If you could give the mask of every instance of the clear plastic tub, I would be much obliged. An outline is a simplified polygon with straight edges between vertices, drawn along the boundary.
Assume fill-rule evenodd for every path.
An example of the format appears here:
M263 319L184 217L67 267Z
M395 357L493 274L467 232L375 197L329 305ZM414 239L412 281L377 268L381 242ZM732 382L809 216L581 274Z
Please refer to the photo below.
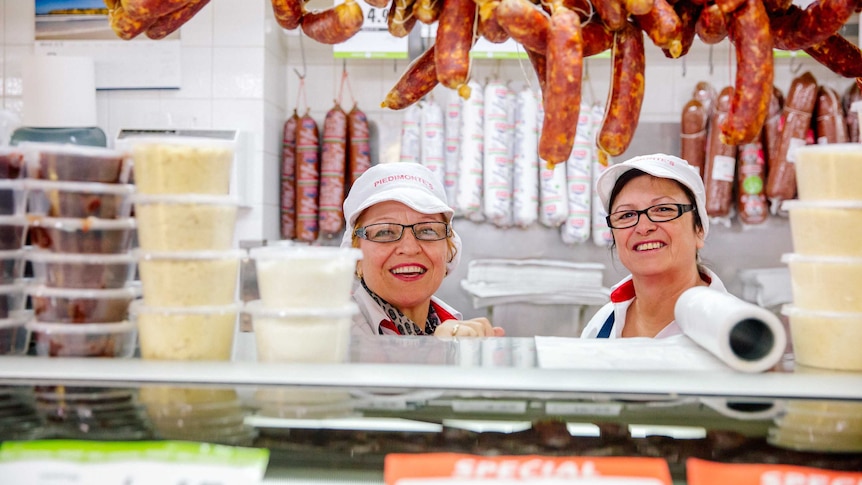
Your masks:
M26 284L22 281L7 285L0 285L0 319L6 319L10 317L10 314L23 310L25 302L25 290Z
M239 398L237 391L231 388L224 388L159 386L142 386L139 391L139 401L147 405L156 404L166 406L175 406L180 407L219 403L237 403Z
M128 321L112 323L88 324L73 324L41 322L33 320L25 324L31 333L31 338L35 345L35 355L46 357L106 357L123 358L130 357L134 354L136 339L136 330L134 324Z
M26 180L24 185L28 193L28 213L53 217L82 218L93 217L107 219L125 218L130 217L132 208L131 197L135 189L132 184L111 184L84 182L62 182L43 180Z
M862 371L862 313L846 313L823 311L807 311L792 305L785 305L781 312L788 317L796 363L808 366L828 369L854 371Z
M856 143L843 143L839 144L817 144L800 147L794 151L796 171L797 191L799 200L857 200L862 199L862 185L857 181L862 180L862 144Z
M28 252L27 257L31 262L35 279L49 287L88 289L124 288L134 275L135 259L131 254L85 254L55 253L40 251Z
M185 193L223 195L229 194L235 145L233 141L204 138L184 137L134 137L124 140L119 146L128 146L133 158L134 174L135 183L140 194L181 194Z
M862 292L859 287L862 280L862 258L830 256L808 256L795 253L782 255L782 262L788 264L791 276L791 284L794 304L801 309L840 312L862 313Z
M126 153L120 150L101 147L66 144L34 142L24 142L18 146L24 151L28 177L48 180L93 182L106 183L127 183L130 169L128 157Z
M67 253L112 254L129 252L135 235L136 223L135 218L110 219L88 218L67 218L31 217L29 229L31 243L36 246L53 252Z
M148 196L139 195L132 198L139 227L138 237L140 249L147 251L181 251L226 250L232 249L239 205L234 198L223 196L189 195Z
M24 245L28 227L28 222L26 216L0 216L0 251L4 251L21 249Z
M823 200L813 201L789 200L782 203L782 210L788 211L790 220L793 248L796 253L807 255L840 256L853 256L862 257L862 244L858 241L862 240L862 201L837 201Z
M25 259L25 250L21 249L6 251L0 251L0 285L5 285L14 283L23 276L24 263Z
M230 361L232 353L237 321L240 305L236 304L216 307L203 307L157 308L144 305L140 300L131 305L130 312L132 321L137 324L139 334L141 358L151 360L185 360Z
M27 287L27 291L31 299L35 318L40 321L63 323L108 323L126 320L130 303L139 296L140 292L136 286L130 286L114 289L90 289L58 288L41 285Z
M8 318L0 319L0 355L22 355L26 354L29 347L30 338L30 334L29 330L26 326L27 322L32 318L32 314L27 311L12 312Z
M240 262L247 254L244 250L225 251L167 252L136 252L140 277L143 287L143 299L146 305L156 307L220 306L234 303L237 299L238 278Z
M25 188L25 181L18 179L0 179L0 215L8 216L9 215L24 215L26 208L26 196L27 192Z
M339 306L330 305L326 307L311 309L270 309L263 306L261 300L247 303L244 311L251 316L255 335L258 360L264 362L323 363L345 363L349 355L350 328L352 317L359 311L354 302Z
M24 176L25 170L25 158L24 151L21 146L0 146L0 179L18 179Z
M308 308L335 307L348 303L351 299L351 289L355 278L356 264L362 257L361 250L354 248L324 247L293 245L276 245L255 248L250 251L250 256L255 264L259 293L263 305L269 308Z

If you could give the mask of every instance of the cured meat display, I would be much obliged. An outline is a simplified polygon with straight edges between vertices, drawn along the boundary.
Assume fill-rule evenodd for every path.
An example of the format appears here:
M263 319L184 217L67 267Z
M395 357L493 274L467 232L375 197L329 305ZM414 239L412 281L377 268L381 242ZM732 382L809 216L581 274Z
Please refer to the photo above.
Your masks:
M367 115L354 104L348 113L342 108L339 94L334 104L324 117L322 131L306 106L304 116L299 116L296 109L284 125L281 158L281 192L280 196L281 238L309 243L324 241L339 240L344 228L343 202L354 181L372 165L370 130ZM305 98L305 82L301 77L298 98L307 106ZM341 92L349 84L346 71L342 75Z
M612 49L613 68L606 109L596 140L601 161L622 154L631 142L638 123L643 99L645 66L644 45L648 40L672 59L686 55L695 38L712 45L728 38L735 48L736 75L728 111L720 127L720 141L732 146L760 141L773 94L773 50L802 51L839 76L862 79L862 49L844 37L842 28L860 8L857 0L813 0L803 8L791 2L770 0L727 0L713 3L696 0L581 0L577 2L532 2L528 0L443 0L436 2L401 0L361 0L374 7L387 8L387 31L395 37L405 37L418 21L436 24L436 39L407 69L386 96L382 106L398 110L414 104L439 83L467 98L471 96L471 51L480 37L496 44L511 38L525 48L542 88L546 102L539 145L540 156L552 164L565 163L571 151L580 104L581 70L585 58ZM154 39L163 38L192 18L210 0L105 0L111 27L120 38L129 40L143 33ZM303 0L270 0L276 23L286 30L301 29L305 35L323 44L339 44L353 37L362 27L364 14L357 0L343 0L323 10L312 10Z

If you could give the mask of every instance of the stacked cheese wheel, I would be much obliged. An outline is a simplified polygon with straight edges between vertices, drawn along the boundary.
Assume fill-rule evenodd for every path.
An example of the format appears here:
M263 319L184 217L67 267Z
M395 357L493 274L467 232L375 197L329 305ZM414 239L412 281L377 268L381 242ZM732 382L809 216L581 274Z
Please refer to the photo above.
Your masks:
M239 269L244 252L233 247L238 204L229 194L234 145L227 141L186 137L129 138L129 150L132 155L136 193L133 199L138 228L139 247L136 253L144 299L132 306L131 314L139 327L141 358L157 360L231 360L239 306L237 294Z
M857 177L862 176L862 144L811 145L797 149L795 156L799 200L784 201L783 207L789 211L794 252L783 257L790 270L794 303L783 310L789 316L796 361L800 364L821 368L862 371L862 357L858 350L862 344L862 290L859 285L862 275L862 248L858 243L862 230L862 192Z

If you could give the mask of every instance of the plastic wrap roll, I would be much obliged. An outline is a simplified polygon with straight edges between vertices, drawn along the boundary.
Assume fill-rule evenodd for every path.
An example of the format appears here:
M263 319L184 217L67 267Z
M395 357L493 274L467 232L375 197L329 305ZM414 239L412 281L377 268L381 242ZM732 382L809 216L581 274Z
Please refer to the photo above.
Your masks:
M746 302L732 295L704 287L696 287L685 291L678 299L675 308L675 320L686 335L735 370L752 373L766 371L778 363L784 352L787 341L786 331L777 316L771 312L754 304Z

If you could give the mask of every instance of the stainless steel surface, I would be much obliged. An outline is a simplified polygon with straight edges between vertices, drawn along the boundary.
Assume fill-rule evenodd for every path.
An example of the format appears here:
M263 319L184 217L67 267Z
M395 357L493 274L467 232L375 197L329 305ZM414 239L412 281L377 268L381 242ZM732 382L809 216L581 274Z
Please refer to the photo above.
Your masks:
M862 400L862 374L829 372L744 374L735 372L687 371L638 371L551 369L536 368L535 361L522 357L529 354L533 339L502 338L447 340L432 338L378 337L353 339L351 364L302 364L243 362L147 361L137 359L115 359L3 357L0 372L0 383L12 385L54 384L108 386L128 386L130 382L138 384L211 385L258 387L281 386L305 386L314 388L341 387L352 389L435 390L490 392L499 397L536 393L544 395L610 394L666 397L699 396L775 398L809 398Z

